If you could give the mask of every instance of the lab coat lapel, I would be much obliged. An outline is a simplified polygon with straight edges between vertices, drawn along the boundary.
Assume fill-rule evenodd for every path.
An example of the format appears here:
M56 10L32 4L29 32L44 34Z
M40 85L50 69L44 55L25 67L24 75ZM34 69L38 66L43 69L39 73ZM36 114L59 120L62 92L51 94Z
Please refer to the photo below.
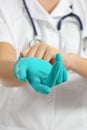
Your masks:
M71 4L69 1L70 0L66 0L66 2L63 1L65 0L60 0L60 2L59 3L51 13L51 16L55 18L62 17L65 15L66 15L71 12L72 12L72 9L70 8Z
M38 1L34 0L26 0L27 5L33 19L40 20L41 21L52 22L52 18L54 17L58 17L56 18L61 17L69 13L70 11L71 13L70 4L69 0L65 0L67 1L65 2L62 0L61 1L52 12L51 14L47 13L47 11L40 5Z

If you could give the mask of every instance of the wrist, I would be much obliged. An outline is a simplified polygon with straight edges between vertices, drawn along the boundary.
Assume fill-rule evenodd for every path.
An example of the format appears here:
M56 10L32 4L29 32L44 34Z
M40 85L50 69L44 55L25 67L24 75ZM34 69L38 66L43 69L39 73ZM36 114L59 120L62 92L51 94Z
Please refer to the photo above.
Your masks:
M76 55L72 53L67 53L68 57L68 66L69 70L73 70L73 69L75 65Z
M74 54L72 53L67 53L63 51L59 50L58 52L61 54L64 66L69 70L72 70L72 67L74 63Z
M61 54L64 66L68 69L70 68L70 64L69 61L70 63L69 57L69 53L67 53L61 50L57 50L59 51L57 52Z

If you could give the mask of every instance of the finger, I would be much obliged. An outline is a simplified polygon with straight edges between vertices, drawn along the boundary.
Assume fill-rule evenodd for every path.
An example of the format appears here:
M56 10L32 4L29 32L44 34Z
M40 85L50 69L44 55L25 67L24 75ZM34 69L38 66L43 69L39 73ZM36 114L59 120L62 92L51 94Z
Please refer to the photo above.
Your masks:
M47 79L43 81L45 85L49 85L47 86L52 87L56 85L56 81L58 84L58 80L57 82L60 72L62 66L63 66L61 62L62 62L62 59L60 54L57 54L55 58L55 62L49 74Z
M49 87L38 82L34 82L36 83L32 83L31 85L34 89L35 91L41 93L45 95L49 93L50 93L51 89Z
M34 57L36 52L38 49L40 45L40 43L37 43L31 47L27 54L27 56L32 57Z
M23 49L20 53L21 58L22 57L26 57L28 52L30 49L30 47L29 47L25 49Z
M35 54L35 57L42 59L44 54L46 50L47 45L43 43L41 44L40 45L38 49Z
M55 63L52 68L49 74L47 79L44 81L43 81L45 85L50 86L48 87L52 87L55 86L60 73L59 73L61 68L61 64Z
M53 87L62 83L63 81L63 68L61 67L57 68L56 68L53 73L51 79L50 83L50 87Z
M61 62L62 64L62 58L60 54L58 53L57 53L55 58L55 62Z
M63 81L63 79L64 67L62 63L62 58L60 54L58 53L57 55L56 53L55 64L57 61L60 65L59 74L58 74L56 79L57 81L56 80L56 85L61 84Z
M50 62L53 66L54 62L61 62L62 64L62 58L60 54L58 52L56 55L56 58L52 58L50 61Z
M58 85L62 83L63 81L63 69L62 67L59 71L59 75L57 75L56 82L55 86L56 85Z
M63 82L66 82L68 79L68 74L66 68L64 66L63 75Z
M50 65L51 63L53 66L54 62L54 58L53 57L50 61Z
M35 91L43 94L47 94L50 93L51 90L50 89L47 85L42 84L40 78L39 77L33 76L33 78L28 78L27 80L31 86Z
M49 62L51 62L49 61L53 58L52 54L53 53L48 50L46 50L43 56L43 59Z

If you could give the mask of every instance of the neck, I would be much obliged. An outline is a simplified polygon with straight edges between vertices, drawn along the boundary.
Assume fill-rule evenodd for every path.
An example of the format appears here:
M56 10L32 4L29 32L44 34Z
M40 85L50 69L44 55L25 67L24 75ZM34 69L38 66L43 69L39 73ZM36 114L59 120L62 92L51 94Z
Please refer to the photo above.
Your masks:
M61 0L38 0L40 4L44 7L44 10L45 8L47 12L50 13L51 13L51 12L56 6L59 2Z

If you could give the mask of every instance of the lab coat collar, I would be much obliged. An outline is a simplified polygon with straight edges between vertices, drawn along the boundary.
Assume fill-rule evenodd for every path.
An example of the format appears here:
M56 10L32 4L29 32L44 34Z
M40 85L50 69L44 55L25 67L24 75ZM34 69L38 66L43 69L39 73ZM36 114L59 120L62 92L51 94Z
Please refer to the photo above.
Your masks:
M70 4L69 0L66 0L64 3L64 0L60 0L59 4L57 5L55 9L50 13L52 14L47 13L47 11L41 6L37 0L26 0L27 5L33 19L44 21L50 22L48 21L52 22L52 17L58 17L56 18L61 17L71 12L70 5Z
M56 18L57 16L57 18L60 17L61 17L68 14L68 13L72 12L72 9L70 8L71 4L69 0L63 1L65 0L60 0L59 4L57 4L57 5L53 11L51 12L51 16Z

